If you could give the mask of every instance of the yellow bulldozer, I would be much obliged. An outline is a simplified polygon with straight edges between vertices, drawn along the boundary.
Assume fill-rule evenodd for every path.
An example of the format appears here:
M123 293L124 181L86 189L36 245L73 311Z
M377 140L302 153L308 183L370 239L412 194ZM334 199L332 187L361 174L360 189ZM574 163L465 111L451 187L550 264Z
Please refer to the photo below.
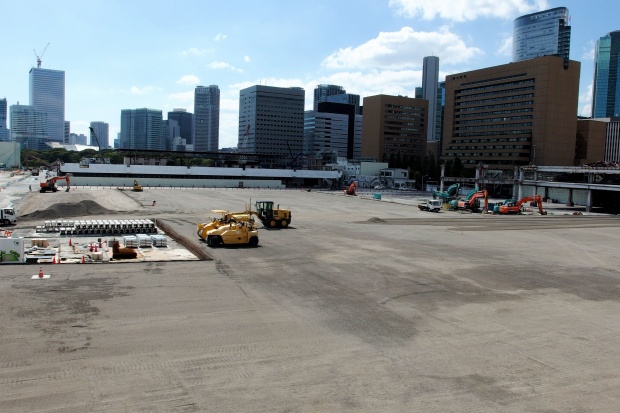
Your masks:
M138 192L142 192L143 190L142 186L139 183L137 179L135 179L133 185L133 191Z

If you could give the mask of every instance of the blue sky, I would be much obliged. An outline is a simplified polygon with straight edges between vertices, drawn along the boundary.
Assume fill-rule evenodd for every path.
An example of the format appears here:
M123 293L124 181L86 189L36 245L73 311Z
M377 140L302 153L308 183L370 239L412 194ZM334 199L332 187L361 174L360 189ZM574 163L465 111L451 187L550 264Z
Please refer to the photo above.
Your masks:
M350 93L369 96L381 93L413 96L415 87L421 85L421 64L424 56L434 55L440 57L440 80L449 74L510 63L513 20L520 15L555 7L568 7L571 15L571 59L582 62L578 114L589 115L595 41L608 32L620 29L617 13L610 13L609 1L493 0L328 0L298 1L285 0L235 1L186 0L182 2L151 0L147 1L87 0L26 1L2 0L1 11L4 40L0 65L0 97L6 97L8 105L29 103L28 72L36 63L35 49L38 54L50 43L42 58L42 67L66 71L66 120L71 121L71 132L87 134L90 121L102 121L110 123L110 143L120 130L121 109L149 108L162 110L164 119L173 108L184 108L193 113L193 91L196 85L218 85L221 92L220 147L237 146L239 89L258 84L304 87L306 94L306 108L311 110L314 86L321 83L341 84Z

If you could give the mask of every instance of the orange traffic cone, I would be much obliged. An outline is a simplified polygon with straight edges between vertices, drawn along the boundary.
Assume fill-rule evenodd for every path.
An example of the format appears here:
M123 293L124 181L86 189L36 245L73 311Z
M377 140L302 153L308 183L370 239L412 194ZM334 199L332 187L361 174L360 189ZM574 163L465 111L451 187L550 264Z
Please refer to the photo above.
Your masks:
M68 244L69 246L73 246L71 237Z
M82 264L86 263L85 262L85 258L86 257L82 256L81 261Z
M52 264L56 264L56 262L55 255L52 260Z
M43 278L44 276L42 268L42 266L40 266L40 269L38 275L39 278Z

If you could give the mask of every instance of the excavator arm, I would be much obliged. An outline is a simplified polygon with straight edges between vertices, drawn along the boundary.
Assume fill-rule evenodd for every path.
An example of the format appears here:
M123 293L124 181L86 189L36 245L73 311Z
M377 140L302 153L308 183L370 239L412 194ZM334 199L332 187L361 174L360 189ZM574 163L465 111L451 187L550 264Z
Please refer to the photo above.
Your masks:
M524 203L529 202L536 202L540 215L544 215L544 212L542 206L542 197L539 195L534 195L532 196L524 197L518 201L517 206L520 208Z

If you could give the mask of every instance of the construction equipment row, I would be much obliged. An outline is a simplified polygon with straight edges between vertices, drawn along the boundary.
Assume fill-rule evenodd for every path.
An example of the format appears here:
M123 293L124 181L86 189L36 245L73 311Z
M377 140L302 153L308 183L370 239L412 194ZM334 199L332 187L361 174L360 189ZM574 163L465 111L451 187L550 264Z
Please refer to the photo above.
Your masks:
M44 225L35 227L38 233L58 233L61 235L82 235L105 234L154 234L158 232L152 220L148 219L140 219L138 220L78 220L74 221L66 220L55 220L45 221Z

